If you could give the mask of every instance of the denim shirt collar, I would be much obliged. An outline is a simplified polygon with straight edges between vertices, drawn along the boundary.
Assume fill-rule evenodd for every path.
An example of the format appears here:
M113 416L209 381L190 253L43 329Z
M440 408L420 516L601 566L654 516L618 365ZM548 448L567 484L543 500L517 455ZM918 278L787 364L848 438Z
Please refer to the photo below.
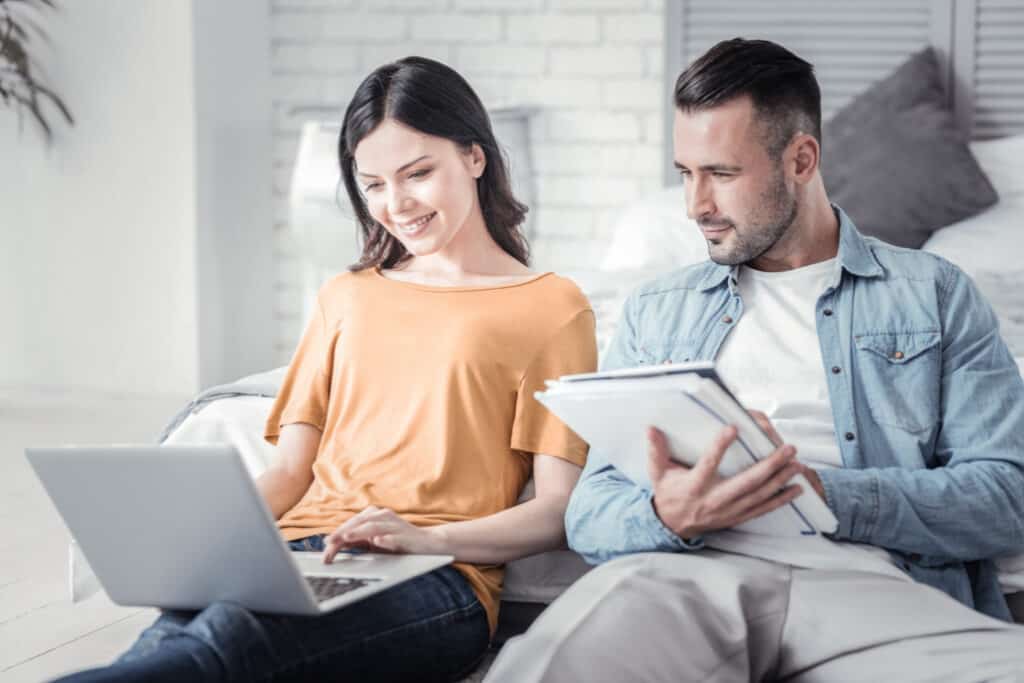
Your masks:
M868 246L865 240L847 214L836 204L831 205L839 221L839 241L838 256L840 267L853 275L863 277L877 277L883 275L883 270ZM728 279L731 292L733 291L737 280L739 266L731 266L714 264L707 271L697 287L701 291L706 291L720 286Z

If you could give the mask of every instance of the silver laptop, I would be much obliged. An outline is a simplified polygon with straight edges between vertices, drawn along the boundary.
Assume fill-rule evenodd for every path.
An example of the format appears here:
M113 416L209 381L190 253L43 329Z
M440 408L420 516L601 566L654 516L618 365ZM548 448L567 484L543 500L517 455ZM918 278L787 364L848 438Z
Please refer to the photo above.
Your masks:
M116 446L25 449L28 459L108 595L118 604L176 609L201 609L216 601L233 601L257 612L312 616L342 607L453 562L453 556L341 553L331 565L323 565L320 552L290 552L234 447L227 446Z

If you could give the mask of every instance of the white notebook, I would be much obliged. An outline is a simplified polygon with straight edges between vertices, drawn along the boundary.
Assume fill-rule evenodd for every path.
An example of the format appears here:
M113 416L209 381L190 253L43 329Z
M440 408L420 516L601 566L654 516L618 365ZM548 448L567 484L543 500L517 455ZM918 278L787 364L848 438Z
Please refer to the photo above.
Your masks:
M775 446L719 378L711 361L657 366L566 376L548 382L547 391L536 393L536 398L625 475L639 485L651 489L647 469L647 428L654 425L664 433L673 454L683 464L692 466L695 461L686 459L703 453L723 427L730 424L737 426L738 436L723 458L718 472L723 476L730 476L752 465L772 452ZM789 483L802 486L804 493L788 505L738 526L738 530L778 536L811 535L834 532L838 525L836 518L802 475L797 475Z

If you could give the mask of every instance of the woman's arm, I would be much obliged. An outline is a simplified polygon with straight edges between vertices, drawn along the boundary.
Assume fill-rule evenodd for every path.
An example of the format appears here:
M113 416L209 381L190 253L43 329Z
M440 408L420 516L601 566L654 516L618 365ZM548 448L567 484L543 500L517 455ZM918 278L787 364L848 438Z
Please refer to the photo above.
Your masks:
M481 564L499 564L544 551L565 547L564 514L571 492L582 470L579 466L558 457L539 454L534 456L535 498L511 508L479 519L420 528L406 522L389 509L369 508L342 525L326 539L325 562L330 562L340 548L352 545L368 544L377 548L399 552L454 555L457 561Z
M276 461L256 481L257 488L269 507L274 519L278 519L298 503L313 481L312 466L317 454L322 434L317 427L304 423L287 424L282 428L278 440L278 455Z
M511 508L479 519L430 527L428 531L436 534L443 540L449 554L455 555L457 560L482 564L498 564L545 551L566 547L564 515L573 488L581 473L581 467L561 458L537 453L534 458L535 497Z

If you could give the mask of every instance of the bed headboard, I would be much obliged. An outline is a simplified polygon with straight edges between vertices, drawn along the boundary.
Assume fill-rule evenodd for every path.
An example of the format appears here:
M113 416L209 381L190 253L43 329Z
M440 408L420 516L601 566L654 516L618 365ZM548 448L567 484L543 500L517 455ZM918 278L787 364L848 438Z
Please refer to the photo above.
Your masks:
M815 65L822 91L822 115L826 120L856 94L893 69L910 54L930 44L939 55L950 105L962 129L975 140L1024 133L1024 2L1015 0L778 0L666 0L665 85L667 95L665 123L666 140L670 141L673 113L671 95L676 77L687 65L718 41L737 36L778 41ZM665 185L680 182L672 163L671 144L665 144Z

